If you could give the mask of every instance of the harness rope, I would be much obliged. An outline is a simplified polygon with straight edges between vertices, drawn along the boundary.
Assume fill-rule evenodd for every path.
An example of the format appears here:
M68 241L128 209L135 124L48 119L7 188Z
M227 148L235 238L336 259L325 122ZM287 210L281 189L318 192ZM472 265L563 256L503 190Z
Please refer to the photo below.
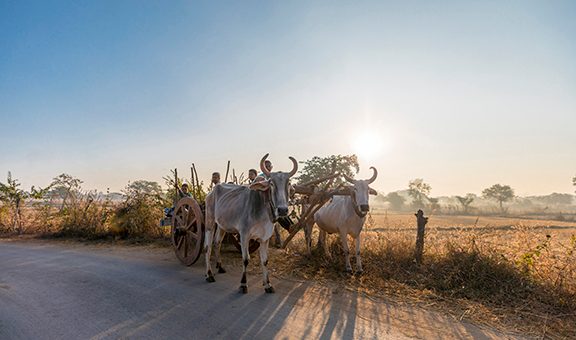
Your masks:
M278 218L275 213L275 209L273 201L271 198L271 191L270 189L265 192L263 192L265 204L268 204L268 214L272 222L275 223L278 219Z
M362 212L358 207L357 201L356 200L356 196L354 192L353 191L351 195L352 201L352 205L355 212L360 218L362 218L366 217L367 213L368 212Z

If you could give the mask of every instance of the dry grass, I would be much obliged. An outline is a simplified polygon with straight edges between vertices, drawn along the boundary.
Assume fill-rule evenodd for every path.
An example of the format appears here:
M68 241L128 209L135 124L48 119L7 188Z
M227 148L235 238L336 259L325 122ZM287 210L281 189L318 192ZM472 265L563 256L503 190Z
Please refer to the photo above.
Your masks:
M340 240L334 236L329 239L330 259L324 257L321 251L315 250L312 257L306 256L303 235L297 236L285 252L273 252L271 263L280 275L293 276L310 280L331 281L354 290L438 308L447 311L457 319L466 319L508 331L517 331L525 335L548 338L576 338L576 227L558 222L496 218L482 218L432 216L427 227L424 262L420 267L413 262L413 253L416 232L414 216L409 214L373 215L363 233L362 257L364 269L363 276L350 276L343 273L344 262Z

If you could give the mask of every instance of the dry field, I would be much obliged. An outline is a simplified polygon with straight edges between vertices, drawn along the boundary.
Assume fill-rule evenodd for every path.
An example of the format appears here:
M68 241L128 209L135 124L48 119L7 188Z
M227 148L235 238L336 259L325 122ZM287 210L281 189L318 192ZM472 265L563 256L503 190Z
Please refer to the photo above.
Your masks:
M576 223L514 218L463 216L430 216L426 234L424 262L420 267L412 261L416 234L416 220L413 214L378 213L371 216L363 233L362 257L365 273L361 276L350 276L343 273L344 263L339 239L333 235L329 238L330 258L326 258L320 250L314 250L311 257L307 257L302 232L297 235L286 251L273 251L272 264L278 274L340 285L348 289L399 301L412 303L442 310L461 320L466 319L503 330L540 338L576 338Z

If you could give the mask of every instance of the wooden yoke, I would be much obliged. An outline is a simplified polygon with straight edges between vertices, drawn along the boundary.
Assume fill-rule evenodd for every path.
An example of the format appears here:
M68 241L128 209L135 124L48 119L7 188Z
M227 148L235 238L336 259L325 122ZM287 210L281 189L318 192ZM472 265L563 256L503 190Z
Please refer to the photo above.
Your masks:
M333 190L329 190L333 183L335 178L340 177L339 173L332 173L334 174L322 178L299 185L294 185L295 193L300 195L307 196L306 199L308 207L303 210L296 223L291 226L289 235L281 246L285 248L299 230L312 221L315 213L335 195L351 195L351 191L345 188L340 185ZM329 181L319 189L317 185L325 181ZM333 166L333 172L334 172L336 166Z

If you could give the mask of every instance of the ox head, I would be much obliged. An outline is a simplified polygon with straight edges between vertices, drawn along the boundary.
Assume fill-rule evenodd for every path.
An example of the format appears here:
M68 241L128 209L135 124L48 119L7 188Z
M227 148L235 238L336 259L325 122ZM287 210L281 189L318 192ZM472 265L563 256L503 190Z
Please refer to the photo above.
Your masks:
M369 184L373 183L377 177L378 173L375 167L370 167L373 171L373 175L370 179L364 180L355 180L347 175L343 174L344 178L353 185L353 194L354 202L362 213L367 213L369 210L369 194L376 194L376 190L369 188Z
M293 164L293 169L289 172L270 172L265 166L265 162L269 154L267 154L260 160L260 168L266 178L265 180L253 183L249 186L251 190L269 191L274 218L280 217L284 217L288 215L288 205L290 189L290 184L289 179L298 171L298 163L293 157L289 157Z

